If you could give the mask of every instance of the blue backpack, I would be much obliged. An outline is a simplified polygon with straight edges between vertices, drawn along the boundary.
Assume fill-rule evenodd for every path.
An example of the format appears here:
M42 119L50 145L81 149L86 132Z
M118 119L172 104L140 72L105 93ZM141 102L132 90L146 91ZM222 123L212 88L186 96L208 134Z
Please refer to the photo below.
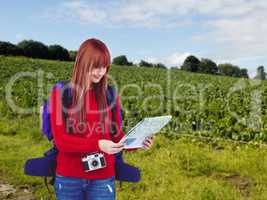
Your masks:
M35 158L27 160L24 166L24 174L32 176L39 176L44 177L45 185L50 193L47 182L47 177L52 177L49 183L54 186L56 166L56 158L58 150L54 143L50 120L49 105L49 101L45 100L41 110L42 132L49 141L52 142L53 146L52 148L45 152L43 157ZM136 182L140 181L140 170L135 167L125 163L123 159L122 151L115 155L115 179L119 181L121 187L122 181L131 182ZM60 88L61 92L62 104L67 108L70 104L72 99L70 87L68 87L69 81L58 81L54 86L52 90L56 88ZM107 92L107 101L109 105L115 100L116 94L114 87L109 85ZM113 121L115 119L115 115L116 105L111 107ZM62 111L65 120L68 120L68 117L66 113ZM111 134L115 134L116 129L112 127ZM122 109L120 113L120 119L122 123Z

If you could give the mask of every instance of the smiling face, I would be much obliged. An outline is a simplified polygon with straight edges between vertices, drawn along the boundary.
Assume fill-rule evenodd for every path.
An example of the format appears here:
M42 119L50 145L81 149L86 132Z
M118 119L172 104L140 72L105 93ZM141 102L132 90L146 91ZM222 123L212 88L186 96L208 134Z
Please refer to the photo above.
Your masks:
M91 75L90 77L92 82L94 83L98 83L102 78L105 74L107 69L106 67L100 67L92 69L92 71L90 75Z

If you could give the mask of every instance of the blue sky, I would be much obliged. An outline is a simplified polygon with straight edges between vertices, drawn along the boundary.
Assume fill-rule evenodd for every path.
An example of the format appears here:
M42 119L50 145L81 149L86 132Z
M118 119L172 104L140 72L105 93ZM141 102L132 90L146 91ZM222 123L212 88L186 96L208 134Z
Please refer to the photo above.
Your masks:
M161 62L168 66L179 66L188 55L192 54L200 58L209 58L218 63L224 63L228 62L248 69L250 76L254 76L256 69L259 65L267 66L267 24L265 20L267 16L267 2L263 0L254 1L248 0L231 1L227 0L156 0L86 0L30 1L1 1L0 6L0 40L16 43L24 39L32 39L40 41L48 45L59 44L70 50L77 50L82 42L88 38L94 37L104 41L110 50L113 57L124 54L130 61L138 62L142 59L152 62Z

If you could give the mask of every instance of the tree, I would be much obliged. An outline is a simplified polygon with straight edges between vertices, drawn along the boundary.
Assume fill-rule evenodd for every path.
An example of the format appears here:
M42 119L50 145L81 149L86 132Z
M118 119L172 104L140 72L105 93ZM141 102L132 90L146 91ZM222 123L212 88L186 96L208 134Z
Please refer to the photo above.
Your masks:
M160 63L155 63L157 64L153 64L153 67L158 68L167 69L167 68L164 64Z
M203 58L202 58L199 64L199 68L198 71L204 73L212 74L216 74L218 70L217 64L213 61L209 59Z
M235 65L231 66L233 67L233 72L232 76L237 77L241 77L240 70L241 69L237 66L233 66Z
M128 62L127 57L124 55L120 55L122 56L118 56L114 58L113 59L112 64L119 65L124 65L131 66L134 64L132 62Z
M240 77L249 78L247 69L243 68L241 69L240 70Z
M219 64L218 67L218 73L222 75L229 76L235 76L236 74L236 70L232 64L228 63L223 63L225 64Z
M139 64L139 66L148 67L153 67L153 64L143 60L141 60Z
M255 78L255 79L266 80L266 74L264 68L264 66L259 66L257 69L257 74Z
M67 61L71 59L70 58L68 50L59 45L50 45L48 48L48 53L49 59L58 60L63 60Z
M182 66L181 67L182 70L190 71L192 72L196 72L198 71L200 62L198 58L192 55L191 55L187 57L184 62Z
M18 47L22 49L25 56L35 58L48 58L48 47L42 43L37 41L31 40L23 40L17 44Z
M23 50L21 49L15 45L9 42L0 41L0 55L12 55L14 56L23 55Z
M243 68L244 69L241 69L237 66L233 65L229 63L225 63L223 64L219 64L218 67L218 73L222 75L237 77L241 77L248 78L248 74L247 69Z

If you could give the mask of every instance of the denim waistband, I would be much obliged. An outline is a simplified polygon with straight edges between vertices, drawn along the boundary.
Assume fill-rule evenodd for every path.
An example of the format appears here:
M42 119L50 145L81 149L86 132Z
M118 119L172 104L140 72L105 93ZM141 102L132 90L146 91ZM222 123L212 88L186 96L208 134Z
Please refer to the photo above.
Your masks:
M106 178L98 179L87 179L83 178L71 177L64 176L57 173L56 172L56 177L67 178L73 179L88 180L103 180L108 179L112 180L115 179L115 176L110 177Z

